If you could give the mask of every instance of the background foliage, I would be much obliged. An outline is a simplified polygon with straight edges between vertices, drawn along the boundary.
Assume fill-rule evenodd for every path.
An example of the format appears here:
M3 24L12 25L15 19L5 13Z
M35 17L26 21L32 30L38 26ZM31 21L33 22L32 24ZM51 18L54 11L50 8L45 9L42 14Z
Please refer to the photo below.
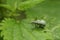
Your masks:
M59 33L60 29L60 19L59 16L60 18L59 12L60 14L60 5L59 7L60 3L60 0L0 0L0 40L60 40L60 31ZM44 16L46 19L47 24L45 28L46 29L41 30L43 29L36 29L35 30L34 25L31 24L31 20L32 21L37 17L39 20L42 16ZM34 31L33 29L34 27Z

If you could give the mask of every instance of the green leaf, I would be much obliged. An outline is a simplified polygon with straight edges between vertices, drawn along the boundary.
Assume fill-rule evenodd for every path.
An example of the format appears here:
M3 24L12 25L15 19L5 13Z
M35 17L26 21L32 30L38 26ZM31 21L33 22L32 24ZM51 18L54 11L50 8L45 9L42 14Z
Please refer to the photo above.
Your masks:
M60 10L60 6L59 6L60 1L50 1L50 0L45 1L43 3L40 3L40 1L37 0L32 1L30 0L30 1L24 1L24 2L21 2L21 4L20 5L18 4L18 7L19 9L23 9L24 10L25 9L26 11L27 18L21 21L18 21L14 19L7 18L7 19L3 20L3 22L1 23L2 24L2 27L1 30L3 30L2 34L4 35L4 40L60 40L60 27L59 27L60 26L59 24L60 24L60 19L59 20L60 16L59 13L60 13L59 9ZM34 25L31 24L31 23L37 17L39 20L43 16L46 17L46 22L47 22L45 29L43 29L41 30L41 29L36 29L34 26ZM14 8L15 9L17 8L17 5L16 4L18 3L16 1L12 1L13 4L11 4L9 2L11 2L11 1L8 2L8 4L12 6L13 5ZM26 4L27 6L25 6L25 2L26 2ZM26 9L30 8L29 10L26 10ZM34 5L38 4L37 6ZM31 4L33 4L31 5ZM20 6L22 6L20 7ZM33 7L31 8L31 7ZM33 30L33 29L35 29ZM31 3L31 4L30 3ZM39 4L40 3L40 4ZM14 4L14 5L13 4ZM23 5L22 5L23 4ZM30 5L29 4L30 4ZM9 6L10 7L10 6ZM15 6L15 7L14 6ZM26 7L26 8L25 8Z
M54 35L53 35L55 39L56 40L60 40L60 31L59 33L60 29L60 26L59 28L60 24L60 22L58 25L52 28L52 30L51 30Z
M2 27L3 31L4 32L2 32L4 36L4 40L45 40L50 39L48 40L53 40L53 38L52 33L46 30L40 30L42 29L37 30L37 29L32 30L32 26L33 27L31 24L27 24L29 23L29 20L28 19L23 21L19 23L18 23L13 19L7 18L9 19L5 19L2 24L3 26L2 25L3 29ZM44 31L47 31L45 34Z
M22 0L7 0L7 4L10 5L15 11L17 9Z
M24 10L34 7L38 4L44 1L45 0L30 0L22 2L18 5L18 9L23 10Z
M20 2L20 0L4 0L7 2L5 4L1 3L3 4L0 4L0 6L4 7L13 11L15 11L17 7Z
M0 7L3 7L12 11L14 10L10 5L4 4L0 4Z
M47 0L45 1L42 3L41 3L35 7L28 10L27 11L26 13L29 20L31 21L32 20L36 18L36 16L39 20L42 16L46 16L46 20L47 24L46 23L46 28L50 30L49 31L52 33L53 37L54 35L53 40L60 40L60 31L59 33L60 29L60 17L59 19L60 15L60 13L59 15L60 11L59 12L60 9L59 7L60 7L59 5L60 3L60 1L51 1L53 0L49 1L51 0ZM31 19L31 20L30 20L30 19Z
M5 19L5 22L4 20L2 24L3 26L3 32L2 32L4 36L4 40L22 40L21 37L21 32L20 25L19 25L12 19Z

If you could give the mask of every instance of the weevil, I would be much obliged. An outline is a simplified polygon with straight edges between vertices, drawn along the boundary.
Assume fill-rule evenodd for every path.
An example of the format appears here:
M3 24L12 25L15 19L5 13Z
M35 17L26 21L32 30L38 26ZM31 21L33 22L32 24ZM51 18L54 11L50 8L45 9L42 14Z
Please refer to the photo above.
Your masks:
M35 26L35 27L44 29L46 25L46 21L44 19L40 19L40 20L36 18L33 22L32 20L32 24L36 25Z

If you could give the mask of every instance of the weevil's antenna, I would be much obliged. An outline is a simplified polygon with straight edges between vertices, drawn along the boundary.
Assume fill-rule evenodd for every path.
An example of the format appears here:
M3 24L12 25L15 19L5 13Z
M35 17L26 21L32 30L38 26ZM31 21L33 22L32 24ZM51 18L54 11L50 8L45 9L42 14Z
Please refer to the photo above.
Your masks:
M47 17L45 16L43 16L39 19L44 19L45 21Z
M38 20L38 17L35 17L34 21Z

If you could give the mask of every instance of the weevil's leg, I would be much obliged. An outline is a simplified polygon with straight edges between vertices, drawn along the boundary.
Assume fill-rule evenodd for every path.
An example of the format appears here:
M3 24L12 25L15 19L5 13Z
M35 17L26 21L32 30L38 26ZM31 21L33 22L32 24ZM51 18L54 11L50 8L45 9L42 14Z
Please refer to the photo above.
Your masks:
M35 24L35 28L37 28L37 24Z
M41 28L41 24L39 24L39 28Z
M40 28L44 29L45 27L45 25L41 24L40 23L39 28Z
M33 30L37 28L37 24L34 24L34 27L31 29Z
M44 29L45 27L45 25L42 25L41 28Z

